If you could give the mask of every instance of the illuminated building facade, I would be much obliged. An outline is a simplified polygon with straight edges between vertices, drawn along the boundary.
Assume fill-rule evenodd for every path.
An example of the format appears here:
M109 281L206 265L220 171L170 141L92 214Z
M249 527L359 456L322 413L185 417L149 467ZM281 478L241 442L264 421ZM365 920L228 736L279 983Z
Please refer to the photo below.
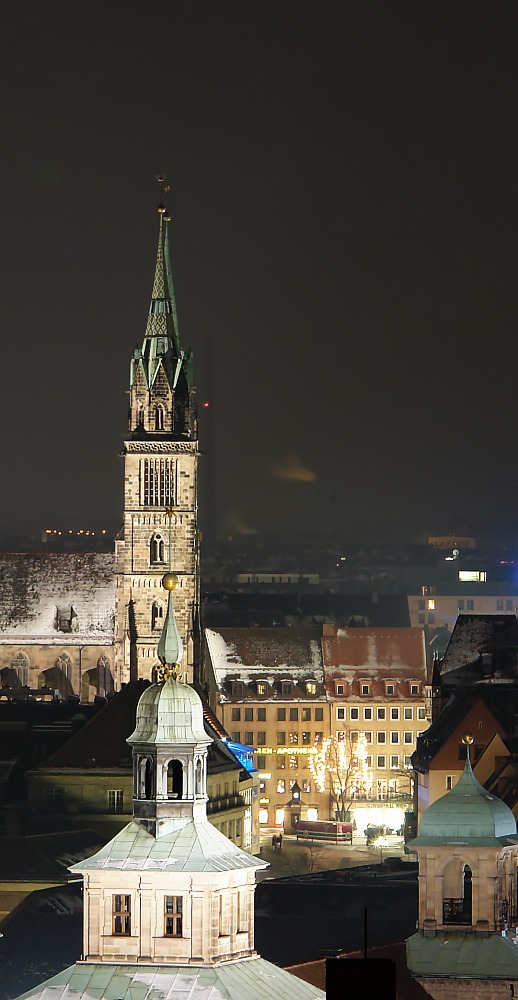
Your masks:
M232 739L252 746L256 749L255 760L259 773L259 820L262 826L283 826L285 805L290 801L293 784L297 781L308 812L308 819L329 818L331 806L330 792L319 790L312 776L309 764L309 753L329 734L330 712L324 689L320 642L320 628L206 629L206 678L211 704Z
M427 659L424 631L408 628L337 628L329 623L323 626L322 651L325 687L330 713L330 735L338 740L351 739L353 745L360 737L367 745L367 765L371 772L371 787L354 792L350 810L358 830L363 831L367 825L382 825L397 832L403 827L405 811L413 809L411 757L419 734L428 728L426 701Z

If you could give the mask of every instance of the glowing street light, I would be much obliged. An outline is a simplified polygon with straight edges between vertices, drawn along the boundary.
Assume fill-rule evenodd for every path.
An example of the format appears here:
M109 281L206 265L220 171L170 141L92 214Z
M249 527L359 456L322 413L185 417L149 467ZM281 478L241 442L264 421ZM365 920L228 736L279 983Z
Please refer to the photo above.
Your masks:
M380 864L384 863L383 862L383 850L390 846L388 840L384 836L380 836L373 842L373 846L380 849Z

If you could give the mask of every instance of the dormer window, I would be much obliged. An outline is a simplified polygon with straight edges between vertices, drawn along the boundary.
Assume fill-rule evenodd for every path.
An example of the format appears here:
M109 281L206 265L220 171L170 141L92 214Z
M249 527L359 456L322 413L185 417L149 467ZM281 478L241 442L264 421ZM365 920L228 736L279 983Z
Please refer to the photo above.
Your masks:
M266 681L256 681L256 690L258 695L263 696L267 694L267 690L268 686Z
M337 696L343 696L344 694L345 688L343 683L335 683L335 691Z
M281 692L283 697L291 697L293 694L293 682L289 680L283 680L281 683ZM266 693L266 691L262 692L257 691L260 693Z
M238 697L238 698L242 697L243 693L243 683L240 681L231 681L231 692L233 697Z
M420 693L420 685L417 683L411 683L410 686L410 694L413 695L417 695L417 697Z
M317 685L316 681L312 680L307 680L305 685L306 687L306 691L307 695L316 695L317 691Z
M387 682L385 686L385 692L387 696L393 696L395 693L395 687L394 683L390 682Z
M370 692L370 684L367 682L361 682L360 687L360 692L362 696L369 696Z

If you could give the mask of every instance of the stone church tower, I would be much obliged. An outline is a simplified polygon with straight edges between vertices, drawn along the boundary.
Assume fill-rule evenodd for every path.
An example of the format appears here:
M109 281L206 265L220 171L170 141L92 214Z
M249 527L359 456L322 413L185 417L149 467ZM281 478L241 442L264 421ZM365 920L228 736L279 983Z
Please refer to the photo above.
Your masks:
M161 581L167 567L179 578L176 597L177 618L184 648L182 671L187 680L192 680L198 647L199 571L197 523L197 466L198 456L197 425L191 369L191 352L181 348L169 252L168 224L170 220L162 204L159 208L158 248L150 308L142 347L134 350L130 366L129 434L124 444L124 516L122 530L116 544L116 685L138 677L153 679L157 665L156 644L166 614Z

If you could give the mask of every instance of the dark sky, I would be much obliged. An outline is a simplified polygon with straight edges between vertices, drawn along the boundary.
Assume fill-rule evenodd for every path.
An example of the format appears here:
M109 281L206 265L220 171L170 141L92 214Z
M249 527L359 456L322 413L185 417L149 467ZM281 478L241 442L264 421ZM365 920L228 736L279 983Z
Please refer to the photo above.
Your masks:
M158 189L153 176L163 170L171 182L173 264L182 341L194 349L200 396L207 394L207 344L211 342L217 513L221 529L326 530L390 536L448 529L500 530L517 524L516 401L518 218L516 7L511 1L486 4L259 2L47 3L27 1L3 7L1 196L2 464L0 531L33 531L48 526L118 528L121 517L122 461L118 457L126 423L129 354L144 333L155 255Z

